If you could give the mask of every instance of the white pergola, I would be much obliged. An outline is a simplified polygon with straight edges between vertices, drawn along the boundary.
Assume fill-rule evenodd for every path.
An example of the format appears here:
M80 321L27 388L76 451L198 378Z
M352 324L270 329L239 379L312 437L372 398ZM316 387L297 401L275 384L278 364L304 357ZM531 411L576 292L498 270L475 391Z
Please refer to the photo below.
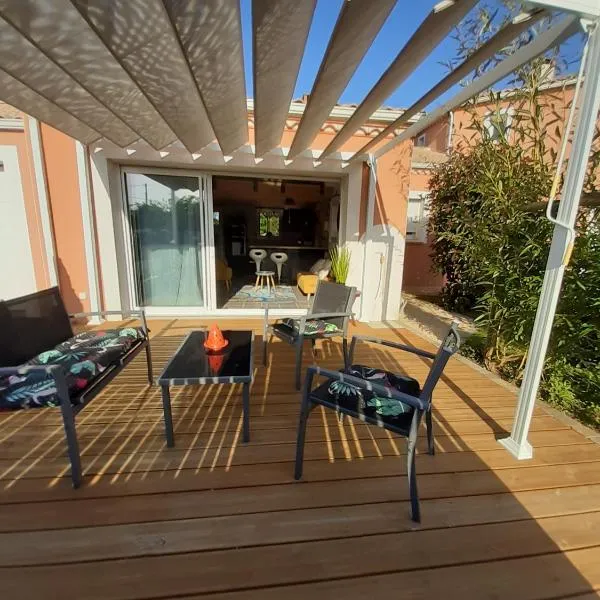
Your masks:
M574 227L600 102L600 0L531 0L529 10L515 19L411 106L399 118L357 152L341 152L343 145L370 118L476 4L477 0L440 0L422 23L324 150L310 147L393 8L397 0L344 0L291 147L281 149L280 145L317 0L252 0L253 111L255 143L250 146L239 0L0 0L0 99L95 149L105 146L123 150L123 156L142 151L159 161L171 153L194 161L205 151L218 152L223 162L251 154L257 163L270 154L284 157L283 165L293 167L298 160L325 162L368 161L373 172L368 206L366 244L373 224L376 160L396 145L414 137L451 110L503 79L506 75L582 30L588 34L587 58L579 114L534 329L512 433L500 442L519 459L533 456L527 437L564 273L575 236ZM533 24L554 12L556 17L548 29L430 113L418 118L426 108Z

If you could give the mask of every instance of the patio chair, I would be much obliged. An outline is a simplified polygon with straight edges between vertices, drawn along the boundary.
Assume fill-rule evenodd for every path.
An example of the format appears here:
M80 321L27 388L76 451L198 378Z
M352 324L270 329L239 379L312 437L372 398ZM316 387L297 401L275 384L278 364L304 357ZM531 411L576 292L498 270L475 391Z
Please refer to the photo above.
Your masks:
M302 478L305 435L308 417L312 409L318 405L335 410L341 419L346 415L391 431L407 438L408 451L407 469L412 520L420 523L420 515L415 466L415 454L418 430L422 419L425 415L429 455L434 455L434 442L431 412L432 408L432 393L450 357L458 350L460 343L457 324L453 322L446 337L435 354L413 347L390 341L364 336L353 336L348 361L352 363L356 343L360 340L399 349L433 361L422 388L417 380L389 372L358 365L347 366L340 372L309 366L304 384L298 430L295 469L295 480ZM327 380L312 390L314 375L324 376Z
M347 337L348 321L353 315L351 311L356 295L356 288L330 282L320 281L316 291L312 307L309 313L298 319L282 319L273 324L269 325L268 320L268 305L265 306L264 330L263 337L263 364L267 365L267 349L268 343L274 336L296 348L295 375L295 388L300 391L301 383L302 352L305 338L310 340L314 357L316 340L338 337L342 337L344 364L347 365Z

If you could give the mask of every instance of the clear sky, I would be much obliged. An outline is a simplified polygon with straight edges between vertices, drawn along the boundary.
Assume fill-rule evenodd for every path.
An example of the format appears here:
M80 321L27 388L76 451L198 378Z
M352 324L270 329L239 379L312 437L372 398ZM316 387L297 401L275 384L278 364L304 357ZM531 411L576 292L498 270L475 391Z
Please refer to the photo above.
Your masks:
M387 68L414 32L418 25L429 13L438 0L399 0L351 80L340 101L344 103L360 103ZM294 94L294 98L310 92L343 0L318 0ZM442 63L455 56L456 49L454 41L449 36L433 51L429 57L396 91L386 102L387 106L408 107L425 93L447 73L447 69ZM252 61L251 0L241 0L247 89L247 95L252 96ZM572 43L569 52L578 56L579 48L577 43Z

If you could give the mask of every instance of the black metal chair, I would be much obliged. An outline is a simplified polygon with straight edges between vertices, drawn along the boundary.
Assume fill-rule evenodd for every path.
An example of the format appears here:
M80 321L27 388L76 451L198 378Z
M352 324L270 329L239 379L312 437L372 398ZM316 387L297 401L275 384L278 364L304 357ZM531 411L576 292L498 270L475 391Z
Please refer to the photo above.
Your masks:
M434 361L422 387L416 379L358 365L347 367L342 371L335 371L309 366L304 384L298 430L295 470L295 479L299 480L302 476L304 447L307 420L312 409L318 404L335 410L341 418L347 415L394 432L407 438L408 447L407 468L411 506L411 518L420 523L420 512L415 467L415 453L418 428L424 415L426 422L429 454L434 455L434 442L431 412L433 391L450 357L458 350L460 343L457 324L453 322L446 337L435 354L399 343L366 336L353 336L348 361L352 363L356 342L360 340L375 343L409 352ZM312 390L314 375L325 376L328 380Z
M300 391L301 383L302 352L305 339L310 339L314 356L316 339L325 339L343 336L343 344L344 364L347 365L347 332L349 319L353 316L352 308L356 295L356 288L325 281L319 281L310 312L298 319L281 319L272 324L268 324L268 304L265 308L263 339L263 364L267 365L267 350L268 344L274 336L291 345L295 346L296 350L295 381L296 389Z

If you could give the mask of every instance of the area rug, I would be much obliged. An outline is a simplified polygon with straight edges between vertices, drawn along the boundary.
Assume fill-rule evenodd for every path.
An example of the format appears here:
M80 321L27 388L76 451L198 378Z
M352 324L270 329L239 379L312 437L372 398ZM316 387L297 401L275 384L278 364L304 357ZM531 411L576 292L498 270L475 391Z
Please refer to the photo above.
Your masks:
M246 300L272 301L281 302L295 302L297 298L295 292L295 288L288 285L279 285L269 290L266 287L255 289L253 285L244 285L234 296L235 299Z

